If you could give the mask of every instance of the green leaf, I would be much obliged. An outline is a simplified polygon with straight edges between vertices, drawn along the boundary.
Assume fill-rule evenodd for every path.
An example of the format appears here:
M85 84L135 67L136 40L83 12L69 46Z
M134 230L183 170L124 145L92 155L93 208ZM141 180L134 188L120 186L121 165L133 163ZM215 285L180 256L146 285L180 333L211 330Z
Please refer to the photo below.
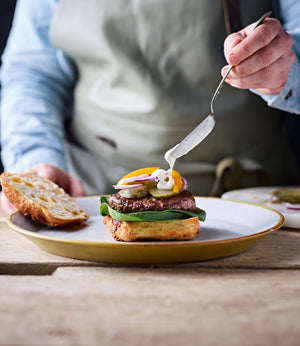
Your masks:
M147 211L141 212L123 213L115 210L110 207L108 203L108 197L102 196L100 198L101 205L100 206L100 214L103 216L110 215L113 219L121 221L147 222L164 221L169 221L179 219L186 219L192 217L198 217L200 221L204 221L206 217L205 211L199 208L198 208L193 212L182 210L178 210L172 209L160 211Z
M104 203L108 203L106 204L110 203L108 201L108 197L106 196L100 196L100 200L101 204Z

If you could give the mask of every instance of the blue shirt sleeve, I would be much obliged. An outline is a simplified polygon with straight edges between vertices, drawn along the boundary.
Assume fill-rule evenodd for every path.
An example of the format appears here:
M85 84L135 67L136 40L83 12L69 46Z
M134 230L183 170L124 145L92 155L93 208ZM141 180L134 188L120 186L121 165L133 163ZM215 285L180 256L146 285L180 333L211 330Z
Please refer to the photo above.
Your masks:
M259 95L267 102L269 106L283 110L292 113L300 114L300 38L300 0L278 0L274 2L274 15L281 21L283 28L294 38L293 51L295 55L295 61L289 73L288 81L283 90L279 94L273 95L264 95L254 90L250 90Z
M2 159L5 171L21 172L28 168L41 163L48 163L67 170L64 151L64 124L66 117L68 104L71 97L76 75L74 67L69 59L51 45L49 41L49 29L58 0L20 0L17 4L12 28L5 51L2 58L1 79L1 135Z

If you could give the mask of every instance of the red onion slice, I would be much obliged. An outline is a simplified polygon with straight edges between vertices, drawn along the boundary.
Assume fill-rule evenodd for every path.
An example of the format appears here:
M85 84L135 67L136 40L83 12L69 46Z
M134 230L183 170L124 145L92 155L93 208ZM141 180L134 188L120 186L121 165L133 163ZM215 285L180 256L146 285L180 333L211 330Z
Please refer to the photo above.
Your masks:
M182 181L182 187L180 191L179 192L180 194L183 190L187 189L188 185L187 180L183 177L181 177Z
M289 210L299 210L300 212L300 204L292 204L287 202L283 202L282 204L284 208L288 209Z
M152 181L156 179L156 177L152 177L149 175L146 174L144 175L135 176L127 178L120 180L119 184L134 182L143 182Z
M118 185L114 185L112 186L116 189L136 189L143 186L142 184L138 184L124 185L120 184Z

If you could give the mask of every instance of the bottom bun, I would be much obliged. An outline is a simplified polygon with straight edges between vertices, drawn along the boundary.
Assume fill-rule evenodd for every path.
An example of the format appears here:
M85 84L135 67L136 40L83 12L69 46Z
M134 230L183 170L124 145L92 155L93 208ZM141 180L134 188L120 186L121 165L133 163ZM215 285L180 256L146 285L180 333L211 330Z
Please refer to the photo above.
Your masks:
M114 219L107 215L103 218L103 222L111 233L114 239L120 241L132 242L141 239L175 240L186 240L194 238L200 231L200 225L198 217L193 217L188 219L157 222L137 222L119 221Z

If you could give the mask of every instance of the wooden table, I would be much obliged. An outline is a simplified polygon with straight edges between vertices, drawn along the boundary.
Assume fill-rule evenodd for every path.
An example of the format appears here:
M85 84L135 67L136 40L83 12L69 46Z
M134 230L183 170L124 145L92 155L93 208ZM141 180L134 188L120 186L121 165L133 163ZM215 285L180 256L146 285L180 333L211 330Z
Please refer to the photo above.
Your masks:
M300 230L284 229L275 232L265 238L253 248L241 254L223 259L190 264L149 266L121 266L75 260L56 256L43 251L21 235L8 228L5 216L1 210L0 230L0 345L48 345L114 345L164 345L236 345L240 346L255 345L300 345Z

